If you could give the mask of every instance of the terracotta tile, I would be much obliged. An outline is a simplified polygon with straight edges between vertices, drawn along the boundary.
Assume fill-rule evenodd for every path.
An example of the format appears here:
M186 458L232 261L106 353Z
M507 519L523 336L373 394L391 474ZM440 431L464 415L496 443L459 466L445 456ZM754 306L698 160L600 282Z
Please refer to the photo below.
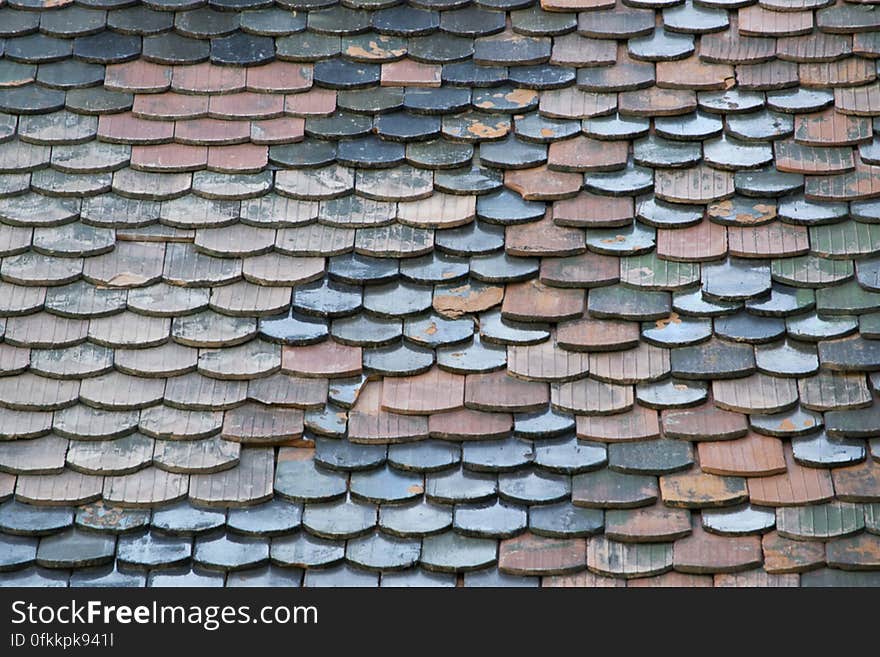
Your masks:
M795 117L794 130L794 138L796 142L813 146L850 146L872 141L872 132L871 121L865 117L850 116L839 113L832 108L821 112L808 114L800 114Z
M555 222L561 225L587 227L608 227L629 225L632 221L634 215L633 202L630 197L613 197L596 195L589 192L582 192L573 198L555 202L552 207L553 218Z
M349 415L348 428L348 439L354 443L378 444L397 443L423 439L428 437L428 421L426 417L402 415L385 411L381 409L382 389L383 385L381 381L371 381L365 385Z
M748 500L749 492L745 479L732 477L718 476L703 472L696 466L686 472L660 476L659 481L662 500L667 506L686 508L714 508L734 505Z
M473 221L476 211L476 197L468 195L455 195L436 192L429 197L414 201L398 203L397 208L397 218L399 222L421 228L449 228L464 225Z
M250 124L246 121L226 121L207 118L175 122L175 141L181 143L199 145L210 145L237 144L247 142L250 137Z
M866 532L855 536L841 538L830 541L826 544L826 559L829 567L850 570L880 570L880 537Z
M432 301L433 308L443 316L455 319L459 318L468 313L478 313L494 307L501 303L505 289L501 286L484 285L476 282L449 287L436 289Z
M795 405L798 399L797 385L794 379L774 377L761 373L757 373L743 378L713 381L712 387L716 405L727 410L745 413L772 413L784 411Z
M628 579L662 574L672 569L673 557L672 544L666 543L647 544L621 543L610 540L603 536L589 538L587 550L587 564L589 569L599 573Z
M503 540L499 544L498 568L502 571L510 574L523 576L534 575L551 575L564 574L584 570L586 566L586 541L582 539L563 539L543 537L528 533L519 536Z
M303 141L305 120L297 117L284 117L280 118L251 122L250 140L255 144L278 144L295 143Z
M326 340L313 345L303 346L285 346L282 351L282 371L292 374L306 377L329 378L349 377L360 373L362 368L362 351L360 347L344 345L333 340Z
M487 374L471 374L466 377L465 390L465 405L469 408L478 410L508 412L531 412L545 409L549 399L549 391L547 383L529 382L519 380L501 371Z
M855 164L852 150L847 148L816 147L798 144L793 141L780 141L774 142L775 165L777 169L783 172L813 174L829 174L852 170Z
M798 80L798 69L796 64L779 60L755 64L741 64L736 66L736 75L739 88L746 90L772 90L783 89L797 86Z
M136 96L132 108L132 113L139 118L156 119L183 119L204 117L208 112L208 97L188 95L171 92L163 93Z
M656 411L640 406L636 406L630 411L613 415L599 416L577 416L577 434L580 439L614 443L647 440L659 438L660 434L658 415Z
M629 410L633 407L634 399L632 386L611 384L589 379L581 379L556 385L551 390L551 402L554 408L564 411L590 415L618 414Z
M707 203L728 198L734 194L734 175L729 172L712 169L703 164L693 168L680 170L667 169L657 170L655 177L655 194L657 198L675 203Z
M777 40L777 56L781 59L800 62L830 62L850 54L852 50L852 37L845 35L830 34L816 31L811 34L794 37L785 37Z
M474 440L498 438L508 435L512 429L513 419L511 415L507 413L484 412L466 408L451 411L431 414L429 418L429 430L432 437L437 438L456 440Z
M757 5L753 5L739 9L738 14L739 32L744 35L755 36L793 36L809 33L813 27L813 13L809 11L792 11L780 12L769 10Z
M818 411L837 410L866 407L872 403L872 396L866 385L865 377L862 373L852 374L820 371L819 375L799 380L798 385L802 405L809 409Z
M107 89L131 93L154 93L164 91L170 87L172 76L172 67L151 63L144 60L135 60L129 62L108 65L105 70L104 85Z
M582 230L560 226L553 222L549 213L541 220L524 224L508 226L505 231L505 250L509 255L520 256L569 256L583 253L586 249L584 234Z
M590 354L590 373L596 379L613 383L625 383L632 384L660 379L666 376L670 372L669 350L644 343L640 343L638 347L623 351L609 351Z
M0 500L6 500L12 496L16 485L16 477L17 476L5 473L0 473Z
M545 165L528 169L508 170L504 171L504 183L506 187L515 191L526 200L553 200L569 198L575 196L581 188L583 181L582 176L577 174L550 170Z
M861 463L851 466L834 468L831 472L835 492L838 499L851 502L867 502L874 503L880 501L880 465L871 458Z
M555 170L577 172L610 171L620 169L626 165L627 159L628 143L624 141L602 141L583 136L579 136L571 139L551 143L548 152L548 167Z
M767 572L776 574L804 572L822 567L825 563L825 548L824 543L817 541L795 541L780 536L776 531L772 531L762 537L762 546L764 557L764 567Z
M549 381L562 381L571 380L586 375L589 368L589 358L587 354L572 352L559 348L552 338L536 345L518 346L508 346L508 371L515 376L526 380Z
M625 542L668 542L689 535L691 531L691 515L689 510L665 506L660 500L653 505L634 509L606 510L605 534L609 539Z
M290 115L303 117L316 116L326 116L332 114L336 108L336 90L315 89L300 93L285 95L285 113Z
M800 586L800 577L796 574L771 574L760 568L750 570L738 573L714 575L714 587L738 587L753 588L758 587L765 588L770 587L774 588L795 587Z
M783 443L779 439L761 435L750 431L746 436L734 440L699 442L698 450L701 469L705 472L713 474L745 477L778 474L787 471L783 453Z
M854 171L835 175L823 176L812 176L807 178L805 189L805 195L809 200L826 201L848 201L872 199L880 196L880 166L865 164L856 156Z
M758 226L731 226L727 228L728 249L731 255L740 257L757 258L783 258L806 254L810 249L808 228L804 226L792 225L775 220Z
M735 85L735 80L733 67L727 64L713 64L702 61L699 56L694 55L686 59L673 61L661 61L656 63L657 86L675 89L716 90L725 90Z
M839 88L834 89L834 103L836 110L844 114L850 114L860 116L872 116L880 112L880 83L874 83L866 86Z
M268 119L280 117L284 111L284 99L282 95L250 92L239 93L210 96L208 108L209 115L214 118L225 119Z
M551 287L575 287L590 288L614 283L618 281L620 268L618 258L589 251L577 255L561 258L553 258L545 257L541 259L540 280Z
M803 467L794 460L790 447L785 447L785 456L787 472L769 477L751 478L748 481L749 496L753 504L768 506L787 506L820 503L830 500L835 493L829 471Z
M539 106L541 113L551 118L589 118L595 116L601 116L613 112L617 106L617 97L613 94L605 94L589 92L583 92L573 87L569 87L565 89L546 91L541 94ZM538 93L531 90L531 94L535 95Z
M245 86L246 72L244 68L217 66L206 62L199 64L174 67L172 75L172 89L188 93L232 93L243 90Z
M302 437L304 428L302 409L282 408L262 404L246 403L225 413L221 435L226 440L250 444L287 444Z
M424 87L439 87L441 83L441 65L426 64L405 58L398 61L381 64L381 86Z
M762 564L761 539L756 536L744 536L738 537L713 535L705 531L697 520L693 523L692 534L675 542L673 549L673 563L676 571L691 573L728 573L748 570Z
M657 243L656 250L658 257L663 259L684 262L696 262L716 260L724 257L728 249L728 228L704 218L700 223L684 228L669 229L661 228L657 230Z
M687 114L697 109L696 95L692 90L663 89L659 87L652 87L648 89L623 92L619 94L618 109L621 115L640 116L669 116Z
M550 63L555 65L580 67L591 66L606 66L614 64L617 53L616 44L610 40L585 37L578 34L569 34L554 37Z
M701 35L699 53L701 59L710 62L735 64L760 62L772 60L775 53L775 39L769 38L740 36L738 30L731 29L716 33Z
M627 584L627 588L704 588L713 587L713 578L706 575L687 574L673 571L658 576L642 578L630 580Z
M603 9L615 7L616 0L541 0L541 7L546 11L559 11L563 12L570 11L582 10Z
M502 307L502 315L507 318L515 320L534 321L559 321L580 317L585 309L586 296L582 290L553 288L547 286L535 279L527 282L508 285Z
M201 146L193 146L178 144L163 144L159 145L132 146L131 161L131 167L147 171L166 171L170 172L181 171L190 171L204 168L207 164L207 147Z
M97 136L100 140L115 143L148 144L159 144L172 141L174 133L174 123L169 121L149 121L137 118L132 113L120 113L122 114L103 115L99 117Z
M46 475L18 475L15 491L16 499L22 502L46 506L71 506L90 503L100 498L104 477L83 474L66 468L62 473Z
M859 57L848 57L842 60L805 64L800 64L798 69L801 86L821 88L857 86L873 82L877 77L876 69L872 66L870 60Z
M219 473L191 475L189 495L194 504L212 507L236 507L249 506L271 499L272 495L274 475L274 448L250 447L241 450L240 462L237 467Z
M669 410L662 413L664 431L667 436L693 441L709 440L732 439L745 436L748 431L748 423L744 414L726 411L716 407L711 401L698 407L682 410Z
M542 587L600 588L621 588L626 586L626 580L613 577L609 577L598 575L588 571L580 571L582 572L564 575L553 575L542 578ZM555 2L558 0L551 0Z
M293 93L311 88L312 84L312 73L313 67L309 64L291 62L275 61L260 67L250 67L246 69L246 88L250 91L280 93Z
M465 376L446 372L435 366L423 374L405 377L388 377L384 379L382 389L382 408L388 411L409 415L423 415L455 410L463 407L464 399Z
M227 173L254 173L262 171L268 163L268 147L264 145L248 144L241 144L228 146L208 146L207 165L210 170Z

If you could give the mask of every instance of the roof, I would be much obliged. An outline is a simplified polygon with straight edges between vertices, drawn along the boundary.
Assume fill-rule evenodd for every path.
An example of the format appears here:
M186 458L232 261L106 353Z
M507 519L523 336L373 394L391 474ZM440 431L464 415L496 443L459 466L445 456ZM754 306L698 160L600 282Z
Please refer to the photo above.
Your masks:
M485 0L276 0L0 0L0 585L478 585L575 586L880 585L880 563L880 284L880 82L880 9L823 0Z

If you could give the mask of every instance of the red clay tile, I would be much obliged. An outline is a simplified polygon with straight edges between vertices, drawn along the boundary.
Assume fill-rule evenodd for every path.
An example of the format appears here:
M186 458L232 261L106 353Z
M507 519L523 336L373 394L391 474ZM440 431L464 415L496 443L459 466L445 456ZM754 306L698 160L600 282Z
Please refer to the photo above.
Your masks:
M165 91L171 87L172 71L171 67L152 63L142 60L135 60L129 62L108 65L105 70L104 85L107 89L131 93L153 93Z
M281 118L252 122L250 138L254 144L264 144L268 145L294 143L303 141L305 120L298 117L284 117Z
M386 377L383 382L382 405L383 409L400 414L415 415L429 414L455 410L463 407L465 380L464 376L447 372L435 366L423 374L404 377Z
M555 322L579 317L584 313L586 297L583 290L554 288L548 287L535 278L527 282L508 285L502 306L502 315L507 318L515 320L532 321L551 321Z
M576 416L576 430L579 438L604 442L625 442L655 439L660 437L660 430L657 411L640 406L635 406L632 410L622 413L604 416Z
M553 200L569 198L577 194L583 184L583 177L577 174L549 170L545 165L528 169L508 170L504 172L504 182L505 186L517 192L526 200Z
M588 251L575 256L563 258L554 258L544 257L541 261L540 278L542 282L553 287L578 287L589 288L614 283L619 279L620 269L618 258Z
M551 143L548 152L548 168L560 171L581 172L609 171L623 168L627 163L628 141L602 141L583 136L573 138Z
M467 374L465 386L465 406L478 410L508 412L528 412L544 410L549 400L549 386L545 383L523 381L510 376L504 371L485 374Z
M502 540L499 545L498 568L503 572L515 575L551 575L564 574L584 570L586 566L586 541L582 539L568 539L550 538L527 533L516 537Z
M875 66L872 66L872 60L860 57L848 57L842 60L804 64L800 64L798 69L800 84L804 87L816 87L820 88L857 86L873 82L877 77Z
M241 93L218 95L211 96L208 107L208 112L211 117L222 119L268 119L280 117L284 111L284 96L277 94L270 94L250 92L241 92Z
M676 541L673 548L673 564L676 571L690 573L729 573L748 570L762 564L761 539L756 536L719 536L704 531L697 516L693 521L691 535Z
M359 374L362 368L362 351L360 347L349 346L330 340L326 340L317 344L304 346L285 346L282 351L282 372L308 377L328 378L347 377Z
M303 117L316 116L324 116L332 114L336 108L336 93L334 90L322 89L312 89L303 93L289 94L285 96L285 113L290 115Z
M779 258L791 257L807 253L810 249L808 229L804 226L793 225L774 220L768 223L757 226L731 226L727 228L728 249L731 255L740 257L755 258Z
M97 135L100 140L115 143L146 144L158 144L170 142L174 134L174 123L163 121L150 121L138 118L129 112L119 114L105 115L99 116Z
M783 453L783 444L781 440L752 432L735 440L701 442L697 445L701 470L712 474L734 476L762 476L782 473L786 471L786 465Z
M661 61L656 64L656 86L677 89L712 90L723 90L734 86L735 80L733 67L727 64L713 64L703 61L696 54L686 59L673 61Z
M790 447L785 447L785 456L787 472L769 477L751 478L748 481L749 496L753 504L768 506L787 506L822 503L830 500L834 495L831 474L826 470L803 467L795 461Z
M838 112L860 116L872 116L880 113L880 83L874 83L866 86L839 88L834 89L834 105Z
M762 539L762 546L764 557L764 568L767 572L776 574L787 573L800 573L822 567L825 563L825 548L824 543L817 541L798 541L785 538L779 535L775 530L764 535Z
M250 123L246 121L226 121L215 119L206 118L175 122L175 141L180 143L200 145L214 145L235 144L247 142L250 137Z
M246 69L246 87L248 91L286 93L292 93L312 88L312 74L313 68L311 64L291 62L276 61L259 67L251 67Z
M623 351L606 351L590 354L590 372L593 377L599 380L614 383L632 384L660 379L670 372L670 355L669 350L642 342L635 348Z
M734 177L731 172L715 170L703 164L689 169L658 169L655 173L655 195L660 199L676 203L706 203L725 199L733 195L735 189L734 184Z
M880 570L880 537L869 533L863 533L858 535L833 540L826 543L826 559L829 567L850 570Z
M541 585L544 588L624 588L627 584L627 580L619 578L599 575L588 571L581 571L576 573L561 575L546 576L542 578ZM554 2L565 2L568 0L551 0ZM576 0L579 2L583 0Z
M748 571L726 574L718 574L714 576L714 587L719 588L733 587L740 588L775 588L800 587L800 577L796 574L771 574L759 567Z
M662 418L665 434L670 437L679 438L691 441L733 439L745 436L748 431L748 423L745 414L726 411L716 407L711 401L697 407L681 410L671 410L662 412Z
M268 147L264 145L248 144L225 146L208 146L208 154L207 165L210 170L221 172L236 173L259 172L268 164Z
M757 5L753 5L739 9L738 13L739 33L750 36L794 36L811 32L813 27L813 11L787 11L783 12L773 11Z
M697 465L686 472L660 476L659 483L663 502L668 506L684 508L714 508L734 505L748 500L749 492L745 479L714 475L702 472Z
M618 109L621 115L644 116L669 116L687 114L697 109L697 102L695 92L690 90L664 89L655 86L647 89L623 92L619 94Z
M383 382L379 381L371 381L365 385L349 415L348 428L348 435L351 442L385 444L424 439L428 437L428 419L420 416L409 416L382 411L381 404Z
M728 249L727 228L705 218L699 223L689 227L672 229L663 228L657 229L657 243L656 250L658 257L663 259L684 262L699 262L715 260L722 258L726 255Z
M552 337L536 345L508 345L508 371L515 376L527 380L550 381L566 381L585 376L589 368L589 354L570 351L559 348Z
M615 227L629 225L632 221L634 215L633 200L628 197L613 197L597 195L587 192L582 192L573 198L555 202L552 207L553 218L556 223L560 225L582 227Z
M198 118L207 115L209 98L202 96L187 95L171 92L156 94L140 94L135 97L131 113L141 118L154 119L181 119Z
M872 141L872 130L871 121L866 117L853 116L842 114L831 108L820 112L795 115L794 138L796 142L807 145L816 146L852 146Z
M579 229L559 226L552 221L548 212L542 220L518 225L508 226L505 231L505 250L509 255L522 256L569 256L581 253L586 250L584 232Z
M798 80L798 69L796 63L777 60L755 64L745 64L737 65L736 70L737 81L739 88L750 90L772 90L783 89L797 86Z
M132 146L131 161L131 167L137 169L156 172L161 171L176 172L202 169L207 166L208 152L207 147L178 144L163 144L159 145Z
M691 531L690 512L685 509L668 507L659 501L652 505L640 508L611 510L606 511L605 535L611 539L624 542L668 542L689 535Z
M218 66L206 62L198 64L174 67L172 75L172 89L186 93L232 93L244 90L246 77L245 68Z
M496 306L501 303L504 293L504 287L468 282L452 288L445 288L435 292L432 302L433 308L439 313L444 316L456 319L468 313L476 313L484 311Z
M854 166L853 151L848 148L827 148L807 146L791 141L780 140L774 143L774 151L776 168L780 171L785 172L811 174L821 174L836 173L853 170Z
M429 419L429 430L432 437L445 439L464 440L474 440L500 438L508 435L512 428L513 419L511 414L479 411L467 408L463 408L452 411L432 414Z
M880 464L870 458L862 463L850 466L834 468L831 472L836 495L840 500L852 502L880 502Z
M582 378L577 380L554 385L551 391L551 403L554 408L567 412L589 415L601 415L622 413L633 408L634 398L632 386L619 385L602 382L587 378Z
M714 587L713 578L707 575L687 574L673 571L657 576L641 578L630 580L627 584L627 588L664 588L668 587L677 588L707 588Z
M789 378L774 377L761 373L756 373L747 377L712 381L712 387L716 405L730 411L745 413L771 413L780 412L794 406L798 399L798 394L796 380Z
M382 64L381 73L381 86L426 87L439 87L441 83L441 73L442 67L438 65L426 64L405 58L401 60Z
M875 166L863 163L857 155L855 161L855 169L851 172L825 176L812 176L807 178L805 189L805 195L809 200L828 201L848 201L870 199L880 196L880 166Z

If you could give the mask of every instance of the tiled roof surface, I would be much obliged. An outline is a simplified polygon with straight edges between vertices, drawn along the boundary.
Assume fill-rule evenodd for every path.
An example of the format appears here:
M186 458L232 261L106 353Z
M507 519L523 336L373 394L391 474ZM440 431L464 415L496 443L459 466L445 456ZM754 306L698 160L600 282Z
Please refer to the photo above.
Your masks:
M65 0L0 0L0 572L0 584L68 585L496 585L595 586L880 585L880 528L880 151L879 10L868 4L817 0L425 0Z

